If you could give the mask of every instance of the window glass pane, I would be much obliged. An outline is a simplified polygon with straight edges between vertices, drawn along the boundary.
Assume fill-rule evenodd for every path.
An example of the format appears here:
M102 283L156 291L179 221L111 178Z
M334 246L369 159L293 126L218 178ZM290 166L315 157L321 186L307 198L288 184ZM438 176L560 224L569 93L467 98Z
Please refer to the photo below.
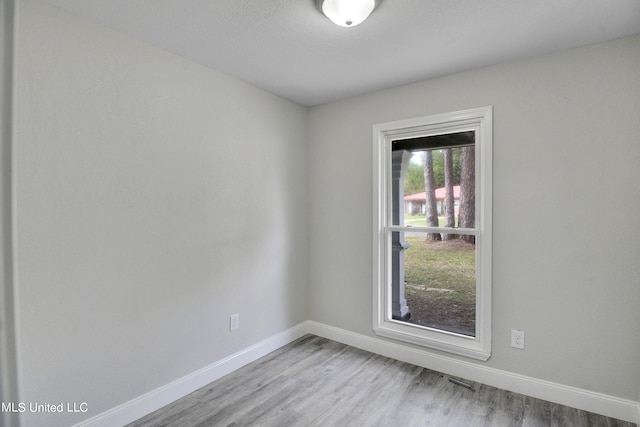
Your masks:
M475 228L475 170L474 147L472 146L406 151L403 161L402 206L398 215L394 210L392 217L392 225L399 225L441 227L454 227ZM401 164L398 154L393 165L396 175ZM429 139L425 137L424 144L428 143Z
M403 240L412 246L404 250L404 296L411 317L405 322L417 325L475 337L476 309L476 277L475 244L464 241L459 236L447 241L438 241L428 240L425 234L406 232Z

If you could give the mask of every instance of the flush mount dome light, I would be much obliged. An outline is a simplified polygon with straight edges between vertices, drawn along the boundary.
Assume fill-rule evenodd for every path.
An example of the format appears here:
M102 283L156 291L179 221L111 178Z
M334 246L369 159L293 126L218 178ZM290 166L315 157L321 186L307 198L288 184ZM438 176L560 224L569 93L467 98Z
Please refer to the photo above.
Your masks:
M332 21L336 24L343 27L352 27L362 23L382 0L316 0L316 4L319 10Z

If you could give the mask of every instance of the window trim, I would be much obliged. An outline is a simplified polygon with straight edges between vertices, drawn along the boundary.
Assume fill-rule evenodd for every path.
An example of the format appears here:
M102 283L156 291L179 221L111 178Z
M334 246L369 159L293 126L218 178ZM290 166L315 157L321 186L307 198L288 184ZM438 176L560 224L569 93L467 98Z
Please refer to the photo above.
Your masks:
M374 211L373 328L377 335L471 358L485 361L491 356L491 324L492 216L492 106L477 108L373 125L373 191ZM475 229L476 239L476 333L474 337L423 327L392 319L389 308L391 264L390 248L391 231L403 231L404 227L391 225L391 145L393 140L439 135L469 130L475 131L476 181L476 225ZM431 228L413 227L412 231L429 231ZM456 229L456 234L466 234L466 230Z

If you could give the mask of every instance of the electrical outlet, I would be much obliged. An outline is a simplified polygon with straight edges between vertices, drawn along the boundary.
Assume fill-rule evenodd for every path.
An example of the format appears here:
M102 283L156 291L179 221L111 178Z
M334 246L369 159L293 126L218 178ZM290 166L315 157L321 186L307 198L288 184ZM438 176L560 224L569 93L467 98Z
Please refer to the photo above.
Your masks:
M230 331L234 331L238 329L239 329L240 325L239 320L239 314L234 314L230 316Z
M513 348L524 349L524 331L518 330L512 330L511 333L511 345Z

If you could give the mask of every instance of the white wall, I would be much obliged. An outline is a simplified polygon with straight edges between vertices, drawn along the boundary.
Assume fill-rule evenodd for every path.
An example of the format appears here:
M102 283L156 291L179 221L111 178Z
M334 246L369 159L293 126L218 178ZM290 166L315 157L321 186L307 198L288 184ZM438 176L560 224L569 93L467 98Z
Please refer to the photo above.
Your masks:
M372 337L372 209L372 124L490 105L494 106L493 354L485 366L636 401L640 392L640 309L640 227L636 226L640 209L640 149L639 138L640 129L640 35L619 40L436 79L313 108L310 113L310 201L310 281L311 320ZM510 329L523 329L526 334L526 351L510 348Z
M306 131L307 109L150 46L72 16L38 1L24 0L18 5L15 146L18 320L21 402L88 402L87 414L24 414L24 426L67 425L92 416L166 384L308 319L307 296L307 164ZM229 333L229 314L241 313L241 330Z

